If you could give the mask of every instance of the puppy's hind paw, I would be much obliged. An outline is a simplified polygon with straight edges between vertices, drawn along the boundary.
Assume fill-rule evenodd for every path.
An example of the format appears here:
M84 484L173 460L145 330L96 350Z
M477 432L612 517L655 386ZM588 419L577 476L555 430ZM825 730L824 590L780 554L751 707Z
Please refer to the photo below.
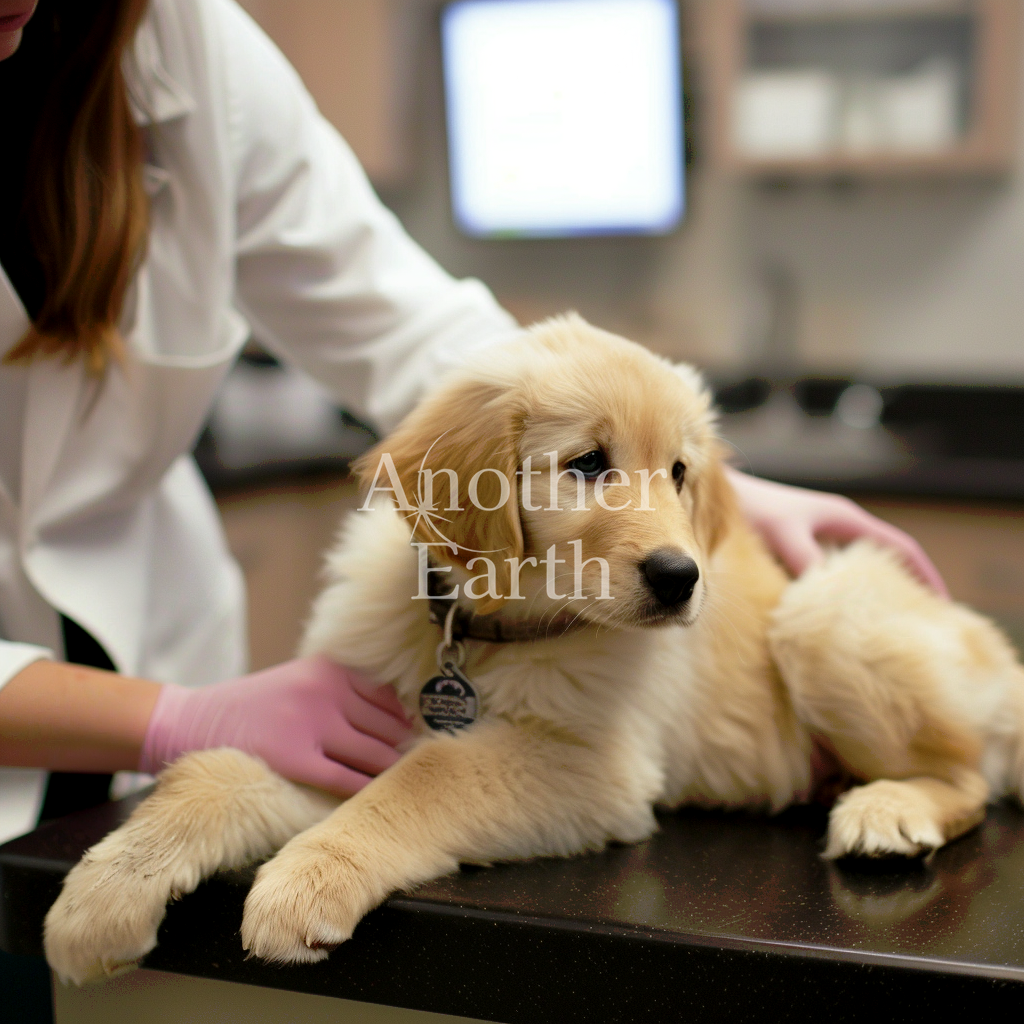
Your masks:
M827 844L823 856L829 860L847 856L880 857L898 856L912 858L928 855L946 842L932 802L910 784L889 780L880 780L850 790L840 798L830 815Z

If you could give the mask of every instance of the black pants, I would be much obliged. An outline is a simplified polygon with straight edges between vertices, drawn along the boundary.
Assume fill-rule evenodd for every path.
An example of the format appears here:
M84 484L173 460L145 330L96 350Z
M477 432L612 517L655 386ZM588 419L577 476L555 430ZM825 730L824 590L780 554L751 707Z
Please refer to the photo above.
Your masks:
M13 1024L53 1024L53 1011L49 972L45 961L35 957L16 956L0 951L0 1018ZM107 800L112 776L108 774L51 772L49 777L40 816L40 823L80 810L95 806ZM66 662L114 671L115 666L101 645L75 622L62 616L61 622Z

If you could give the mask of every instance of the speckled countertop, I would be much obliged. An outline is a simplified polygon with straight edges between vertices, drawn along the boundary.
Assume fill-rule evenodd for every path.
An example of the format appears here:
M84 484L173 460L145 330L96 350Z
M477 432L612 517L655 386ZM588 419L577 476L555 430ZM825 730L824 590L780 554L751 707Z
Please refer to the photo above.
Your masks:
M237 934L251 871L221 875L170 908L158 946L146 962L151 968L518 1024L593 1022L935 1020L942 1011L1019 1013L1024 1004L1024 812L1000 804L981 827L938 853L930 864L881 863L840 866L819 859L825 817L819 809L799 808L773 819L692 811L662 817L661 833L637 847L614 847L600 855L467 870L391 900L364 920L351 940L318 965L280 968L245 959ZM0 848L0 946L13 952L38 953L40 923L64 873L85 848L112 827L132 804L126 801L69 817Z

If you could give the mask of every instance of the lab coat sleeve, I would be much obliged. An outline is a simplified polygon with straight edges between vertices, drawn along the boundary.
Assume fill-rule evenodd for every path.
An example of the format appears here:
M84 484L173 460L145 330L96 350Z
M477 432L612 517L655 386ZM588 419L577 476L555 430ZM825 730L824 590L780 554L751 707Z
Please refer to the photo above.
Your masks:
M350 148L320 113L292 67L243 11L224 2L221 6L237 187L237 302L261 341L326 384L347 409L387 431L443 373L479 348L515 335L519 327L479 281L454 279L409 238L395 217L378 200Z
M36 661L55 658L53 652L43 647L29 644L0 640L0 689L25 668Z

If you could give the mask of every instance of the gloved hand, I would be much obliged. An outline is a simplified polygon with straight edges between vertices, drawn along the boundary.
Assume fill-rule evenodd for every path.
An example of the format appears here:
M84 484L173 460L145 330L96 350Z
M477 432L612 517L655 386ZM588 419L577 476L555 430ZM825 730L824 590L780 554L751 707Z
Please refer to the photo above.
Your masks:
M727 475L738 497L741 509L748 521L760 534L771 551L795 577L824 559L823 543L846 544L862 537L891 548L898 554L908 570L940 596L948 597L948 591L941 575L915 539L894 526L874 516L845 497L775 483L729 469Z
M229 746L262 758L271 768L287 778L345 796L355 793L401 757L395 747L411 735L410 725L392 687L376 685L322 656L294 660L262 671L195 690L172 684L164 684L150 719L141 754L139 771L155 773L187 751Z

